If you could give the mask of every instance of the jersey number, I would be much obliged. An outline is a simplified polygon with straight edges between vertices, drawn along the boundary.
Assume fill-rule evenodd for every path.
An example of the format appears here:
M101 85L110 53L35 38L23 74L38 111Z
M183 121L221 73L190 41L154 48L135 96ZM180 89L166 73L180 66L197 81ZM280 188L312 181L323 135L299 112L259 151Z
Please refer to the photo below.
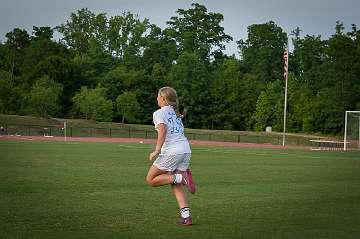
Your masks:
M183 133L183 127L181 119L179 118L174 119L175 117L170 117L172 118L168 118L168 122L170 127L170 133L172 134L179 133Z

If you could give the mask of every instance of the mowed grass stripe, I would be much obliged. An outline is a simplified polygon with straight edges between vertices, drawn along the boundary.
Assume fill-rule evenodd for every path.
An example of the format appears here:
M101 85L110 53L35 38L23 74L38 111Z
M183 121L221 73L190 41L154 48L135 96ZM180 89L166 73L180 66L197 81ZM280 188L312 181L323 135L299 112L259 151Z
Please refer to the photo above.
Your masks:
M153 145L134 144L64 142L32 142L0 141L0 238L360 238L360 223L360 154L355 152L316 152L278 149L212 148L202 146L194 147L191 167L198 185L198 192L194 195L189 195L190 204L196 225L190 228L180 227L174 224L177 216L177 206L169 187L151 188L145 184L145 178L150 162L146 159Z

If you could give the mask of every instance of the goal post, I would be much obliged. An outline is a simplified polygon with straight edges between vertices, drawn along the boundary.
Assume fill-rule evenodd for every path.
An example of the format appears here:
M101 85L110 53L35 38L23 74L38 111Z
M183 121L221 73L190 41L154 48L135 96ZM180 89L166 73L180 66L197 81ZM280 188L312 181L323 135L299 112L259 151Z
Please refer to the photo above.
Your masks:
M360 150L360 111L347 111L346 110L345 115L344 142L344 151L349 150Z

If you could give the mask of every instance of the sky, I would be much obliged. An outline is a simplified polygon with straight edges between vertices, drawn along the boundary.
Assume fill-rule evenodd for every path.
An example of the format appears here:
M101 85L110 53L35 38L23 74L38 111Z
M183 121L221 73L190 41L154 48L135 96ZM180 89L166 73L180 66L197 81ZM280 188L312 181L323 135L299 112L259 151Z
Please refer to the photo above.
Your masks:
M95 13L106 13L108 17L122 14L125 10L135 14L142 20L146 17L152 23L164 29L168 20L173 16L178 16L175 10L191 8L191 3L195 2L206 6L209 12L221 13L224 17L223 25L225 33L233 37L234 41L227 44L225 53L239 55L236 43L239 39L247 40L247 27L253 24L261 24L272 20L286 32L290 34L292 30L298 27L302 30L301 36L310 35L321 35L323 40L329 38L335 31L336 20L343 23L346 31L351 31L351 23L360 27L360 0L221 0L153 0L48 0L0 0L0 41L4 42L6 33L16 28L26 29L31 35L33 26L48 26L55 27L69 20L71 14L82 8L86 8ZM60 38L61 34L54 34L55 38Z

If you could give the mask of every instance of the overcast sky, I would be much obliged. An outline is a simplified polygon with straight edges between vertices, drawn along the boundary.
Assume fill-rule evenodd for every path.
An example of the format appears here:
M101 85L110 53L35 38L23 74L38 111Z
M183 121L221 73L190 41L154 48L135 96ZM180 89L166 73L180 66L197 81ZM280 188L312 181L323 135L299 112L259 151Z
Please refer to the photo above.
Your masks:
M164 29L168 20L173 16L177 16L176 11L178 8L187 9L191 7L191 3L196 2L205 5L209 12L214 12L221 13L224 17L224 21L222 25L225 29L225 32L233 37L234 41L228 44L226 52L228 54L238 53L235 41L247 38L247 27L252 24L264 23L268 21L272 20L285 31L289 33L298 26L303 31L301 35L321 35L324 40L332 35L337 21L343 22L346 31L351 31L351 24L355 24L360 27L360 0L221 0L204 0L200 1L180 0L56 0L0 0L0 41L4 42L6 33L16 28L21 28L27 30L31 35L33 26L49 26L54 27L63 23L70 18L70 14L82 8L86 8L95 13L106 13L108 17L115 15L120 15L126 10L138 15L141 20L145 18L149 19L151 23L155 24Z

